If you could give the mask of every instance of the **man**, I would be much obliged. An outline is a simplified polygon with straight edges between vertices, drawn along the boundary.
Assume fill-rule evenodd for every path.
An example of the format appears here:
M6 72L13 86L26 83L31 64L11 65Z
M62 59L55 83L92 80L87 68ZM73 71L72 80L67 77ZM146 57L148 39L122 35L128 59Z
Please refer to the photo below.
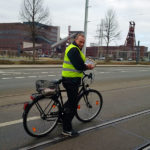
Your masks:
M81 79L83 76L83 71L87 70L88 69L92 69L95 67L91 64L86 65L85 62L85 57L81 50L82 50L83 47L85 42L85 38L83 34L78 34L75 39L75 41L66 48L65 53L63 65L62 74L63 82L62 80L63 85L67 92L68 99L66 103L64 105L64 113L62 117L63 123L63 130L62 134L64 135L73 136L78 134L78 132L74 130L73 131L72 124L73 123L71 123L76 111L77 107L77 99L78 91L81 80Z

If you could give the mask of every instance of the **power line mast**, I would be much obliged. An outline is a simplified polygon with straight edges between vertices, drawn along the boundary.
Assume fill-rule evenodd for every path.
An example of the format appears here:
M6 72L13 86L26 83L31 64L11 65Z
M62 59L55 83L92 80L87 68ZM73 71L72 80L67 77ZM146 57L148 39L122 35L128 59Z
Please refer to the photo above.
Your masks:
M87 4L89 4L89 0L86 0L85 7L85 14L84 27L85 43L83 48L83 52L85 56L86 54L86 49L87 35L87 31L88 17L88 9L89 5Z
M104 34L103 35L104 29L104 20L102 19L100 24L97 26L97 31L96 29L97 36L96 37L98 40L98 57L102 57L103 54L101 48L103 44Z

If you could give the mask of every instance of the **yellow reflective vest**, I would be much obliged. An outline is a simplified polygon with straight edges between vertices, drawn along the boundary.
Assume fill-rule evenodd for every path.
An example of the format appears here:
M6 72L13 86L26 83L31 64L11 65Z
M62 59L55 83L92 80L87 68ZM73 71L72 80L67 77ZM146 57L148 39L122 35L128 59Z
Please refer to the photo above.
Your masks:
M75 47L76 48L79 50L81 58L82 58L85 63L85 56L79 48L73 44L71 44L66 48L65 52L63 66L62 73L62 77L83 77L83 72L75 69L75 68L70 61L69 57L67 55L70 50Z

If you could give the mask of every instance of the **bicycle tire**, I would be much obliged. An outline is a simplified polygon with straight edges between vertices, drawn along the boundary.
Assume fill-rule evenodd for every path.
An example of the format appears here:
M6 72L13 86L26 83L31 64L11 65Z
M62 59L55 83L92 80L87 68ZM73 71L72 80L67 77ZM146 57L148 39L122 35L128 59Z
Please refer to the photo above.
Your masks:
M82 122L89 122L95 118L100 112L102 108L103 103L103 99L101 93L93 89L90 89L86 91L81 94L78 99L78 104L76 114L77 119Z
M50 133L56 126L59 119L59 111L60 106L58 102L56 103L53 99L47 98L46 97L41 99L33 101L25 110L23 114L23 125L25 130L30 136L37 137L41 137L46 135Z

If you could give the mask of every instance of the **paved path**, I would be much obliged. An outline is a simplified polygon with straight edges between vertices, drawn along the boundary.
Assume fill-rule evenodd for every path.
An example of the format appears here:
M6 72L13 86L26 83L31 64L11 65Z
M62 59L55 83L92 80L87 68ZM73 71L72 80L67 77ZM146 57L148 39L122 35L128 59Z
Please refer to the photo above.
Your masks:
M55 67L53 68L58 67L62 67L62 65L15 65L11 64L13 65L0 65L0 69L9 68L32 68L45 67L46 68L47 66L47 68L51 67ZM111 67L118 67L116 66L121 67L137 67L135 66L140 67L140 66L143 67L150 67L150 65L98 65L95 67L108 67L106 66Z
M149 150L150 140L150 118L149 120L150 115L150 110L148 110L149 112L138 115L135 117L131 117L130 119L126 119L120 122L114 121L114 123L110 124L109 123L103 126L93 130L87 131L82 133L81 132L79 136L71 138L67 138L63 139L62 138L58 139L48 140L37 144L33 146L26 147L25 149L33 149L54 150L60 150L58 149L65 150ZM44 146L42 145L47 142ZM133 116L135 115L134 113Z

